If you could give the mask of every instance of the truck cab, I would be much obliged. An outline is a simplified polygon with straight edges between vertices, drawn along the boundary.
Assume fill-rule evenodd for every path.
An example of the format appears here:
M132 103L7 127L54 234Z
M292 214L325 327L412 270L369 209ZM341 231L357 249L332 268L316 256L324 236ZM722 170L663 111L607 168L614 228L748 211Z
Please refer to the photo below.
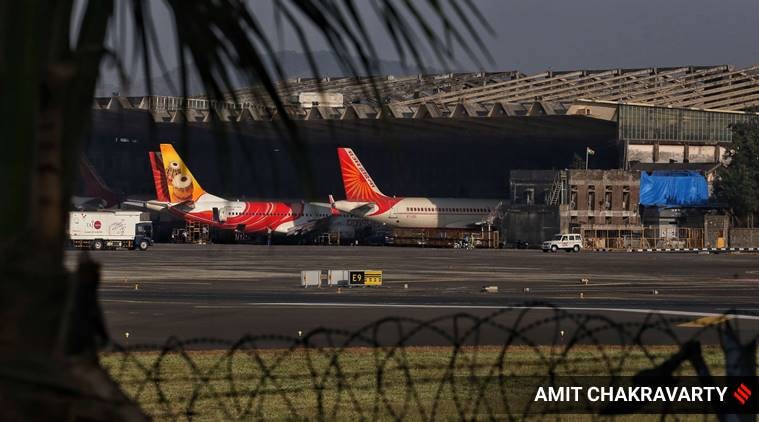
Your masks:
M154 244L152 235L153 229L152 222L148 221L144 221L136 224L135 227L135 237L133 241L133 249L146 250L150 246Z
M562 233L564 234L557 234L550 240L543 242L542 247L543 252L556 252L559 250L564 250L568 252L580 252L583 246L582 237L580 234Z

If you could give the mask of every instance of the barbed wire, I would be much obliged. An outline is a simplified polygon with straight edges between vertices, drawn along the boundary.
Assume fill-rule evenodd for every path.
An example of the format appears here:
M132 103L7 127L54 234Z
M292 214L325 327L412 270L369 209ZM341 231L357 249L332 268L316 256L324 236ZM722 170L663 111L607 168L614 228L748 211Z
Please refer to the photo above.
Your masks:
M756 360L755 338L739 339L739 320L728 314L716 324L695 328L682 339L676 331L676 325L692 321L694 317L668 317L652 312L635 321L617 322L604 315L565 310L543 303L531 303L519 308L501 309L485 316L458 313L427 320L402 317L386 317L356 330L318 328L299 337L276 335L249 335L233 341L205 338L182 340L171 338L163 345L111 345L102 354L101 362L120 385L153 418L171 420L349 419L353 420L520 419L532 415L551 416L555 409L540 407L527 397L528 387L560 378L604 377L609 380L653 370L665 375L688 374L708 375L731 371L731 362L720 363L715 359L729 357L715 346L702 346L700 339L718 339L724 351L732 344L754 345L752 359Z

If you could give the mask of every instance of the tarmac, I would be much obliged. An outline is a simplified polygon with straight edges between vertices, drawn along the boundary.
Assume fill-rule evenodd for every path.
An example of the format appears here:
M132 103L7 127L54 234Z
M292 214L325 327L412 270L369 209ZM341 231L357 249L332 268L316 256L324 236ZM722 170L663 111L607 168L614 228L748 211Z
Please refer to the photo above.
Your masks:
M233 341L245 335L268 335L265 346L278 346L301 337L318 344L362 345L381 344L501 344L507 336L519 332L514 341L530 344L557 344L571 338L580 342L614 344L628 342L641 327L646 327L644 336L649 344L674 344L696 337L705 342L719 342L718 329L725 320L716 316L729 312L731 323L740 325L741 335L759 335L759 255L744 253L545 253L533 250L472 250L383 247L323 246L193 245L157 244L148 251L107 251L89 252L102 266L102 282L99 294L111 337L123 343L161 345L170 337L185 339L222 339ZM375 288L300 287L300 270L375 269L384 272L384 286ZM73 269L81 251L67 252L67 265ZM483 286L498 286L498 293L482 293ZM328 333L315 331L326 327L335 330Z

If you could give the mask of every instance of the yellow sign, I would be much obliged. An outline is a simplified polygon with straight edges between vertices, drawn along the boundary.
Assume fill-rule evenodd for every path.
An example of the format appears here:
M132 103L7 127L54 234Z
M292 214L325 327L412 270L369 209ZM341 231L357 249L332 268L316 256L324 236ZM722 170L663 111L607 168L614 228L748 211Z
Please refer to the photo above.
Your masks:
M364 271L350 271L349 276L350 284L353 285L378 286L382 285L382 270L366 270Z
M374 286L378 286L382 285L382 270L364 270L365 280L365 285Z

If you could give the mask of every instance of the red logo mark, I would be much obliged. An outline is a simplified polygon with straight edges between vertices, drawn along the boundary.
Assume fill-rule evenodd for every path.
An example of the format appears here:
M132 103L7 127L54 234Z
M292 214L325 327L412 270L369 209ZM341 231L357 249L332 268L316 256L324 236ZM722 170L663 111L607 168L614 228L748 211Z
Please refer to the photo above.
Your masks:
M101 222L98 220L97 220L93 223L93 227L97 230L99 230L101 227Z
M752 394L752 391L742 383L741 383L734 393L733 395L743 406Z

